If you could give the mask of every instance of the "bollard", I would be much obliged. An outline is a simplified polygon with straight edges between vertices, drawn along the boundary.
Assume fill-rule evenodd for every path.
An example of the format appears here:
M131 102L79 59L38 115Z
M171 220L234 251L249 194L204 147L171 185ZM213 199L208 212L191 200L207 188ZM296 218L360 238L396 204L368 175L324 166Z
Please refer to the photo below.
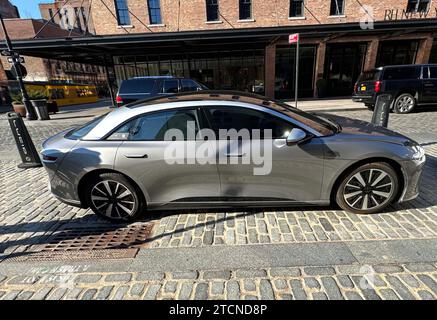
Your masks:
M11 112L7 114L7 115L10 126L21 158L22 163L17 166L20 168L28 168L41 167L42 165L41 160L37 151L33 143L22 118L17 113Z
M372 124L379 126L387 127L388 123L391 105L393 100L391 95L387 94L382 94L377 97L376 103L373 114L372 120Z

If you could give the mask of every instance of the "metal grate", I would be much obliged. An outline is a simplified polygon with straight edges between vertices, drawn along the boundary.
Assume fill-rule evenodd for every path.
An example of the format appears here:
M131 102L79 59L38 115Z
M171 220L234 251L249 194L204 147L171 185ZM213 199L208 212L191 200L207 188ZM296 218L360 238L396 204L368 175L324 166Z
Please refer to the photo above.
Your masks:
M43 244L37 244L31 247L28 252L55 252L80 251L117 249L138 248L146 246L153 227L152 223L139 224L116 228L112 225L92 226L66 226L56 231L44 240Z

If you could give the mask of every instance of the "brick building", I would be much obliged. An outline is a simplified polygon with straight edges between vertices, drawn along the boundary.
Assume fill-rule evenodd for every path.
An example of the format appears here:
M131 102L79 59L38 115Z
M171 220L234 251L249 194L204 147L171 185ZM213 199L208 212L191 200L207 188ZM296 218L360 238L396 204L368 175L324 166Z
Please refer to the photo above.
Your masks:
M145 75L181 75L196 79L215 89L234 89L259 92L271 97L287 99L294 96L294 82L295 48L287 43L288 33L301 33L301 45L300 58L301 64L299 93L302 97L323 93L328 96L342 96L351 94L354 83L361 71L384 65L437 62L437 0L277 0L273 1L257 0L94 0L91 4L91 15L96 36L58 41L55 49L52 42L40 40L16 43L22 52L45 57L60 55L70 60L105 64L108 68L108 75L117 83L126 78ZM325 90L316 90L322 86Z
M58 25L62 28L68 30L75 29L75 31L85 33L94 33L94 28L92 18L90 12L90 0L55 0L54 2L48 3L40 3L39 6L41 17L45 20L50 21Z

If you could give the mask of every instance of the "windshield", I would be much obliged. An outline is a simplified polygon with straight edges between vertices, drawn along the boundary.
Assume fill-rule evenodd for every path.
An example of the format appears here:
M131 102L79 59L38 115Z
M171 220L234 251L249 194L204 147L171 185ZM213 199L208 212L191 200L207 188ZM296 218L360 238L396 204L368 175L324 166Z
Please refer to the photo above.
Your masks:
M66 138L73 140L77 140L82 138L86 135L102 121L107 114L98 117L87 123L72 130L65 135L65 139Z
M338 125L331 120L332 119L327 120L326 118L317 116L313 114L305 112L301 110L278 101L268 101L271 103L267 106L294 119L312 128L318 132L323 136L331 135L338 131Z

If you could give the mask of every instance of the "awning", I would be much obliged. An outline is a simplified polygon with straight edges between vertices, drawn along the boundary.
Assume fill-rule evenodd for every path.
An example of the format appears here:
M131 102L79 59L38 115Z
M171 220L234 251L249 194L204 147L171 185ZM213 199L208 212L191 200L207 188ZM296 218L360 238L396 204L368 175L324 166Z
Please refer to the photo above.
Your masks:
M182 53L195 52L222 49L240 49L263 48L268 43L285 37L292 33L301 33L301 38L305 40L330 37L360 35L371 36L408 33L427 32L437 32L437 19L418 19L410 20L375 22L374 29L361 29L359 23L327 24L255 28L168 32L113 35L100 35L83 37L18 40L13 41L14 49L23 55L101 65L104 64L103 58L118 55L147 54L161 54L165 52ZM5 44L1 44L0 49L6 49Z

